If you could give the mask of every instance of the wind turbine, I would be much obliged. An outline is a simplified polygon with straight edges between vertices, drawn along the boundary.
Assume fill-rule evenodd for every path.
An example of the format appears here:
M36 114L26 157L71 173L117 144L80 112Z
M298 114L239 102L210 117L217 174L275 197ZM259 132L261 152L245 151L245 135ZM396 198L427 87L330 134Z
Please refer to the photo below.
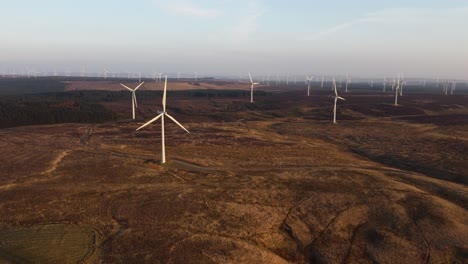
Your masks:
M104 67L103 71L104 69L103 74L104 79L107 79L107 74L110 72L105 68Z
M161 163L164 164L166 163L165 154L165 136L164 117L166 116L178 125L188 133L190 133L186 128L181 125L178 121L166 112L166 100L167 80L167 74L165 77L165 82L163 96L162 102L163 110L162 112L157 111L159 115L154 118L137 129L135 130L137 131L145 127L161 118L161 128L162 148L162 158Z
M386 77L384 77L383 82L383 90L384 94L386 91L386 87L387 81Z
M333 122L334 124L338 123L336 121L336 117L337 103L338 99L342 100L346 100L343 98L338 96L337 90L336 83L335 79L333 79L333 83L335 95L333 98L334 98L334 108L333 112L334 114L333 118Z
M406 83L404 79L403 78L403 74L402 77L400 88L400 96L403 96L403 88L405 83Z
M398 97L400 86L400 76L398 76L398 80L397 85L395 91L396 91L395 94L395 106L398 106Z
M324 77L322 74L321 87L322 89L324 86Z
M307 75L306 78L308 82L308 85L307 96L311 96L310 95L311 81L313 80L314 76L310 77Z
M250 72L249 75L251 83L251 103L255 102L253 100L253 94L254 86L260 84L258 83L254 83L252 79Z
M451 95L453 95L456 87L457 82L455 81L452 82L451 91Z
M345 89L346 94L348 91L348 86L350 83L351 82L348 73L347 75L346 83L345 86L346 84Z
M141 82L135 89L132 89L127 86L123 84L119 84L122 86L132 92L132 106L133 120L135 120L135 108L137 108L136 90L140 88L144 83L145 82Z
M268 73L267 84L269 87L270 85L270 73Z

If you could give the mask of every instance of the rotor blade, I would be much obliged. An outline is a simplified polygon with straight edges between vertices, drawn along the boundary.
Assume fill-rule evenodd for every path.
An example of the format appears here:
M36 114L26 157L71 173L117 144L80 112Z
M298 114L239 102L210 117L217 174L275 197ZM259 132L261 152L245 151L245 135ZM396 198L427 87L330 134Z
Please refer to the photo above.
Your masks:
M334 90L336 97L338 97L336 83L335 79L333 80Z
M129 90L133 92L134 90L126 86L127 85L120 84L120 85Z
M141 87L144 83L143 81L142 83L137 86L134 90L135 91Z
M187 129L180 124L177 120L168 114L166 114L168 113L164 114L177 124L188 133L190 133Z
M253 83L253 82L250 72L249 75L251 83Z
M135 107L137 108L138 107L137 102L136 95L134 91L132 94L133 95L133 99L135 103Z
M143 128L156 121L163 115L163 114L164 113L160 114L156 117L151 120L143 125L137 129L135 130L137 131Z
M163 112L166 112L166 98L167 82L167 76L166 74L165 81L163 96L162 104L163 106Z
M343 98L338 96L337 98L343 100L347 100Z

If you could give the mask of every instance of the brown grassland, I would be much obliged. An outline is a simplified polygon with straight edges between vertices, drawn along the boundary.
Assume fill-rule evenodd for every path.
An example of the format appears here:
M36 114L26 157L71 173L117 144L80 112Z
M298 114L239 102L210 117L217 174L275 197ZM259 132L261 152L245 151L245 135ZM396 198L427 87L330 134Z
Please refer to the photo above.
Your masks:
M166 124L166 141L167 165L159 164L161 143L159 122L136 133L137 127L156 115L161 98L140 100L136 122L128 120L98 124L66 124L16 127L0 130L0 263L466 263L468 258L468 95L447 96L412 92L401 97L400 106L394 108L392 93L357 91L340 94L348 100L339 103L338 125L331 124L332 101L329 90L313 90L313 96L307 97L304 89L267 94L256 98L256 103L250 104L247 97L227 98L190 98L168 94L168 111L191 131L189 135L173 123ZM131 117L130 99L102 103L105 107L125 116ZM86 84L78 83L67 87L71 91ZM218 88L222 84L211 84L208 88Z

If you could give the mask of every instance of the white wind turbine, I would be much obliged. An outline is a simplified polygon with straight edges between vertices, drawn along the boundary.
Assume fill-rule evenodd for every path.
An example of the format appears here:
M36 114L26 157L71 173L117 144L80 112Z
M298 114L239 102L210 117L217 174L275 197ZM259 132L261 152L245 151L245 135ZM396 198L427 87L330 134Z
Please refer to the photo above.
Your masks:
M104 79L108 79L107 78L108 75L106 75L110 72L105 68L103 70L103 75Z
M400 86L400 76L398 76L398 79L397 84L395 90L395 104L393 105L398 106L398 97Z
M348 91L348 86L351 82L351 81L348 74L347 75L346 83L345 86L346 84L345 89L346 94Z
M403 80L403 76L402 79L400 83L400 96L403 96L403 88L405 83L406 83L404 79Z
M119 84L122 86L132 92L132 106L133 120L135 120L135 108L137 108L137 105L136 92L144 83L145 82L141 82L135 89L132 89L127 86L123 84Z
M337 90L336 83L335 79L333 79L333 84L334 88L335 96L333 96L334 100L334 108L333 112L334 114L333 118L333 122L334 124L338 123L336 121L336 117L337 103L338 99L342 100L346 100L343 98L338 96Z
M140 127L135 131L137 131L145 127L161 118L161 128L162 148L162 158L161 163L164 164L166 163L165 154L165 134L164 117L166 116L178 125L188 133L190 133L186 128L181 125L178 121L166 112L166 100L167 80L167 75L166 75L162 102L163 110L162 112L157 111L159 115L154 118Z
M452 82L451 91L451 95L453 95L456 87L457 82L455 81Z
M254 83L252 79L250 72L249 75L251 83L251 103L255 102L253 100L253 96L254 86L260 84L258 83Z
M307 74L306 78L308 82L308 85L307 96L310 96L311 83L314 77L315 76L309 77Z
M384 94L386 91L386 87L387 81L386 77L384 77L383 82L383 90Z

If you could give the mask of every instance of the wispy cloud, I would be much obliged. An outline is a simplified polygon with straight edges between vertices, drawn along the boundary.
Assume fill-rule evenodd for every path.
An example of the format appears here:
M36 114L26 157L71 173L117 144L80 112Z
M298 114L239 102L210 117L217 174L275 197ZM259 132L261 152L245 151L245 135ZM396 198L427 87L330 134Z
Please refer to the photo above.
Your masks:
M468 7L460 7L458 8L444 8L440 9L430 8L395 8L379 10L377 11L368 13L359 18L326 28L314 34L312 38L315 39L319 39L333 34L333 33L364 24L375 24L400 25L404 26L419 25L445 24L456 23L458 18L466 18L468 15Z
M175 0L169 1L153 0L153 3L157 4L161 8L168 12L176 15L180 15L196 17L201 18L215 18L222 15L223 11L220 9L208 7L201 6L197 4L193 1L187 0Z
M258 30L258 20L266 13L266 8L261 4L257 1L249 1L246 5L247 10L241 15L234 26L229 30L230 38L236 43L241 43L246 42L251 39L251 38Z

